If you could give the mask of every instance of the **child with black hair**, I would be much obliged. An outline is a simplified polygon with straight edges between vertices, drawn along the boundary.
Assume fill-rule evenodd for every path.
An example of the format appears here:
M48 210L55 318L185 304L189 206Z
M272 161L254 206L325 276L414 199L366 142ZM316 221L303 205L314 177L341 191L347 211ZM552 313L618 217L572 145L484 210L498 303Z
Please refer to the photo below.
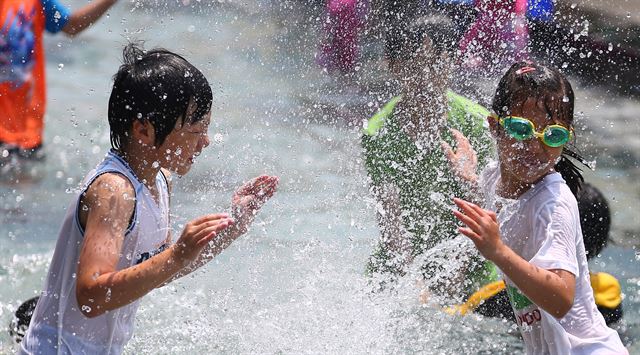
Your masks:
M491 106L495 113L487 118L497 145L498 163L489 165L480 178L475 174L474 151L467 145L459 144L456 152L448 148L448 155L456 173L473 187L484 192L486 210L471 202L454 199L460 211L453 211L454 215L467 226L458 228L460 232L471 239L482 255L493 262L504 274L508 293L528 354L628 354L616 332L606 326L605 320L597 309L590 284L588 267L575 195L579 189L582 179L581 173L567 156L579 157L564 146L573 139L573 114L574 96L570 83L557 69L530 62L520 62L513 65L501 79Z
M479 160L483 164L491 149L491 141L483 120L489 112L485 108L449 90L449 76L454 64L455 28L452 20L445 15L434 13L390 31L386 39L386 55L393 78L391 87L396 95L381 110L368 120L362 138L365 165L371 184L371 190L378 203L376 210L380 228L381 236L368 265L368 273L382 276L382 284L403 274L413 265L425 281L425 294L444 296L442 301L447 304L459 302L478 287L487 283L496 273L456 230L456 220L447 210L452 197L469 191L451 172L447 160L440 146L442 140L453 143L450 129L454 128L469 136L473 147L481 152ZM399 15L408 16L402 2L397 2L393 10Z
M115 76L108 111L112 149L98 166L86 176L81 190L72 202L65 217L42 293L21 346L20 353L35 354L71 353L96 354L119 354L132 336L135 315L141 298L152 290L187 274L211 260L247 230L259 209L275 192L279 178L265 175L255 178L236 191L232 199L232 214L220 213L206 215L188 222L177 241L173 243L170 231L169 210L171 171L181 175L186 174L202 150L209 145L208 130L211 115L212 91L204 75L184 58L162 48L146 52L132 43L124 48L124 61Z

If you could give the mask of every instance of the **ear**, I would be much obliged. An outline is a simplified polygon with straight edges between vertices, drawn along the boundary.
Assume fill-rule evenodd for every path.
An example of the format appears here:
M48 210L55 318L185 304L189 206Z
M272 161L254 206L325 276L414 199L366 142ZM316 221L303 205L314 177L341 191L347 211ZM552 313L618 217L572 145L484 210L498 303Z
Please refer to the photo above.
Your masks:
M143 145L148 146L154 146L155 142L155 130L153 125L148 121L134 120L132 128L132 136L135 142L139 142Z

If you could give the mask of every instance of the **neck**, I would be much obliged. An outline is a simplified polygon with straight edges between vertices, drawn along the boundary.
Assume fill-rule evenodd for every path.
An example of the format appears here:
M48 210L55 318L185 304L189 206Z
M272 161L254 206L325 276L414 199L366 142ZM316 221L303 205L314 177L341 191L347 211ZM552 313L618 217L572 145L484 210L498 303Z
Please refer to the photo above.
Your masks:
M500 180L498 185L496 189L496 192L499 196L507 198L516 199L518 198L549 174L555 171L554 170L550 170L535 181L531 182L524 181L520 179L510 171L501 164L500 167Z
M153 154L130 154L131 151L142 152L149 150L142 147L137 147L134 149L129 149L116 151L116 154L122 158L129 166L137 178L141 182L152 192L155 188L155 180L160 168L159 164L153 164L157 159L153 158Z
M437 136L440 130L446 123L447 106L446 85L435 85L417 90L407 90L403 95L404 124L408 134L414 138L422 137Z
M497 194L502 197L515 199L521 196L525 192L529 190L533 185L533 184L521 180L510 171L501 164L500 167L500 181L496 190Z

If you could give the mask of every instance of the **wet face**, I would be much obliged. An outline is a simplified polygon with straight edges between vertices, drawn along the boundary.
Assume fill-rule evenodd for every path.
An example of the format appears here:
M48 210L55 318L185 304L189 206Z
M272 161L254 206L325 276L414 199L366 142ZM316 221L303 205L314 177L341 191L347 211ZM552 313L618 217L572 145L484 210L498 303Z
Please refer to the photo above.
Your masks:
M538 181L553 170L562 153L562 147L550 147L546 145L539 139L535 138L519 141L509 136L495 119L491 119L491 125L492 131L497 140L498 156L504 172L511 174L514 179L526 184L531 184ZM521 105L511 108L511 115L526 118L533 122L536 130L540 133L547 125L558 124L567 127L569 126L556 117L549 117L541 102L534 99L529 99Z
M448 77L451 64L451 60L445 52L439 54L435 49L432 40L426 35L422 44L415 52L405 52L397 58L389 60L389 69L397 80L402 83L410 85L423 89L427 89L433 86L439 86L438 83L445 82ZM406 48L403 50L407 51L410 49Z
M201 152L205 148L209 145L208 129L211 115L209 111L204 119L194 123L181 125L177 124L173 131L168 135L163 143L160 147L160 151L163 152L163 162L161 166L176 173L181 176L186 174L191 168L195 159Z

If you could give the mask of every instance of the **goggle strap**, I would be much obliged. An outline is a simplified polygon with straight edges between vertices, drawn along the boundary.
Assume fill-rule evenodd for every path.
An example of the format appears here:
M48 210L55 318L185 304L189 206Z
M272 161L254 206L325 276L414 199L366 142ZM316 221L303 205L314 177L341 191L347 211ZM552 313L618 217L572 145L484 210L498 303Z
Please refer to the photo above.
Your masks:
M576 160L591 170L595 170L593 166L593 163L591 163L587 161L577 153L570 149L566 148L563 149L563 154L568 156Z

